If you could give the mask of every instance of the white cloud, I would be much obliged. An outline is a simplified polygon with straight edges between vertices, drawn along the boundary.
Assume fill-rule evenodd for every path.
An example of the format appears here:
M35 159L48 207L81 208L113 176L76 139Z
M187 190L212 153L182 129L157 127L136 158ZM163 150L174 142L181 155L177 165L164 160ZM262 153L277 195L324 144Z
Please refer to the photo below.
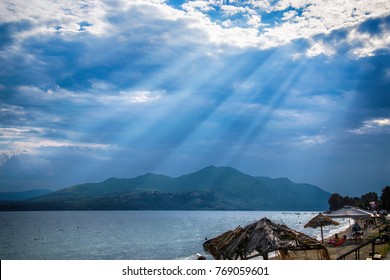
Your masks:
M285 10L290 7L292 7L296 9L300 9L308 5L313 3L313 1L309 0L280 0L276 2L274 6L269 6L268 9L272 10L281 11ZM256 1L260 1L262 0L258 0ZM271 2L273 1L269 1L267 2Z
M373 119L364 121L360 127L349 131L352 133L361 135L366 134L386 134L390 133L390 118L376 118L378 119Z
M390 118L383 118L381 119L376 119L372 120L373 124L374 124L381 127L386 126L390 126Z
M159 100L163 96L163 91L133 90L123 90L116 92L113 90L112 85L102 82L94 82L92 85L92 91L88 92L74 92L57 86L47 90L43 90L37 87L29 86L20 86L18 89L22 95L29 98L29 100L45 101L47 102L59 100L65 100L77 104L100 105L98 104L109 105L121 105L119 106L144 103L148 103ZM0 109L0 113L3 111L10 111L6 108Z
M260 27L262 25L261 16L257 15L251 15L248 17L248 21L247 23L251 26L255 28Z
M329 140L328 137L327 137L323 135L315 135L313 136L301 136L300 138L300 142L307 145L317 145L326 143Z
M300 16L295 10L285 12L283 17L284 23L278 25L266 27L257 34L257 40L252 40L251 45L255 43L257 47L265 49L282 45L287 44L296 39L303 38L312 40L312 46L307 52L307 56L316 56L320 54L329 55L333 55L335 52L331 46L325 44L321 41L315 43L313 36L320 34L329 34L333 31L341 29L350 28L352 32L349 39L350 42L358 40L364 45L354 50L353 54L359 57L372 55L377 49L389 48L389 37L387 32L378 36L371 36L368 34L357 36L356 27L367 19L390 15L390 2L381 0L371 1L354 1L330 0L314 1L304 0L302 1L278 1L274 6L268 2L262 5L256 2L253 6L257 6L264 9L269 12L285 10L290 7L298 9L303 9Z
M305 7L301 15L292 16L288 14L285 15L289 20L278 26L267 28L260 37L266 38L264 46L269 46L282 44L286 44L295 39L302 38L313 38L314 35L321 34L329 34L335 30L355 27L369 18L373 18L382 16L386 16L390 14L390 2L380 0L367 2L365 1L332 1L325 0L321 1L302 1L301 7ZM309 50L309 54L314 54L319 53L319 43L314 45L314 49ZM286 8L290 1L284 1L283 7Z
M1 116L5 116L9 115L21 117L24 116L23 108L22 106L18 106L5 104L1 104L0 107L0 114Z
M286 21L287 21L292 19L298 15L297 11L293 10L283 13L283 17L282 19Z
M183 9L188 12L195 12L196 10L207 11L214 10L214 9L211 4L210 1L200 0L196 1L193 1L184 3L182 6Z
M232 16L236 14L245 12L245 8L243 7L234 6L228 5L222 5L221 8L222 12L226 15L224 16Z
M351 52L358 57L365 57L374 56L377 50L385 49L390 50L390 35L389 37L390 30L385 30L387 31L378 35L374 35L367 33L362 33L356 30L352 30L349 34L347 40L349 44L353 45L357 45L357 47L353 48Z
M0 16L3 22L11 22L27 20L33 24L32 28L18 34L20 38L50 32L60 32L60 34L73 34L80 31L83 22L88 23L84 31L96 35L111 35L119 31L136 27L117 23L109 23L107 18L114 18L119 14L123 15L132 9L137 9L137 13L140 18L144 17L147 21L140 20L138 24L156 24L154 20L181 23L181 34L191 34L191 36L177 36L176 28L166 30L165 35L166 40L173 38L178 42L192 38L192 42L198 44L205 44L209 43L221 46L228 45L241 48L250 47L265 49L287 44L296 39L310 39L319 34L329 34L333 31L348 28L352 30L367 19L388 16L390 12L390 1L384 0L358 1L333 0L261 1L231 1L232 5L228 5L223 1L190 1L182 5L180 10L172 7L162 0L154 0L118 1L114 4L110 2L105 3L95 0L77 2L69 0L56 2L37 0L26 1L20 0L5 0L0 3ZM384 34L379 37L360 34L353 30L347 39L352 42L359 40L364 44L352 52L359 57L372 55L376 50L389 47L389 34ZM330 48L324 48L323 42L314 42L308 52L309 57L321 54L329 55L334 54ZM282 22L273 24L263 24L262 19L262 14L284 11ZM225 18L238 13L242 14L241 20L242 24L235 24L236 20ZM220 12L224 19L218 18L208 12L215 13ZM300 13L288 8L300 9ZM219 6L219 11L214 8Z
M57 140L43 139L28 139L31 141L18 141L14 142L14 146L17 150L32 153L36 150L42 148L57 148L72 147L76 148L93 150L100 149L105 149L110 147L109 145L96 143L86 143L66 141Z
M88 31L94 34L100 34L106 32L107 28L107 24L104 19L107 9L103 2L94 0L80 1L65 0L63 1L51 1L31 0L27 1L21 0L6 0L0 2L0 17L3 22L14 22L24 20L28 20L34 25L33 28L18 35L29 36L41 33L62 31L60 32L79 32L83 22L87 22L93 26L87 27Z
M34 86L19 86L17 89L22 96L27 98L32 101L45 102L60 100L68 100L74 103L85 103L90 96L82 93L73 92L65 89L58 86L44 90L38 87Z
M313 41L311 47L306 51L306 55L310 57L315 57L321 55L330 56L335 54L335 50L330 45L325 43L322 41Z
M12 155L23 154L36 154L44 148L74 148L91 150L106 149L110 148L110 145L98 143L89 143L63 139L55 139L44 137L48 130L40 127L31 127L25 126L23 127L0 127L0 154Z
M120 90L119 95L106 95L98 99L104 102L102 103L109 103L132 104L149 103L157 100L161 98L161 93L159 92L141 91L121 91Z

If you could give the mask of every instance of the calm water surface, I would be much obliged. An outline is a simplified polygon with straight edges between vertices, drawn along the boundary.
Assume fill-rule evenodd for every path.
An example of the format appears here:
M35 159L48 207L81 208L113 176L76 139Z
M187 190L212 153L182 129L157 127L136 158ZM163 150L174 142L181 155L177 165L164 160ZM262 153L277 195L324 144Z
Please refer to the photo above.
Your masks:
M0 259L36 259L40 260L53 259L73 259L92 260L103 259L107 260L146 259L195 259L197 254L204 254L202 245L206 238L212 238L239 225L243 226L259 219L266 217L276 222L283 223L292 228L318 238L320 233L320 229L306 229L302 227L318 212L237 211L62 211L46 211L42 212L0 212ZM348 221L341 220L342 226L324 228L324 235L330 235L348 226Z

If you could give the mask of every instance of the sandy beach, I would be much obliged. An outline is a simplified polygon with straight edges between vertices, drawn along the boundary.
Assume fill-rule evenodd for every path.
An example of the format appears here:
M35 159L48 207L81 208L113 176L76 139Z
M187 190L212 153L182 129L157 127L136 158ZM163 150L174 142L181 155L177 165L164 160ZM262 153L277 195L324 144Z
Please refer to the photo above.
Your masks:
M335 260L339 257L371 240L379 235L379 230L385 227L384 225L379 227L370 227L364 230L363 231L363 235L361 240L354 240L350 237L352 233L352 226L343 231L339 231L338 235L341 239L345 235L348 237L344 244L338 246L334 246L329 243L330 239L334 236L324 239L324 243L326 246L331 260ZM286 259L305 260L310 260L323 259L323 256L316 251L305 251L301 252L292 252ZM389 254L390 250L390 242L386 242L388 243L375 244L374 248L374 252L376 257L380 257L381 260L385 260ZM371 243L359 249L359 253L358 260L365 260L372 259L373 255L372 254L373 249ZM354 252L343 258L346 260L356 260L356 253ZM281 259L277 255L274 259Z
M363 236L360 241L356 241L352 239L348 239L343 245L335 247L329 244L329 240L332 238L325 239L324 242L327 246L328 251L330 255L331 259L336 259L342 255L356 248L379 235L379 228L368 228L363 231ZM380 255L382 260L387 256L390 246L388 242L387 243L375 244L374 248L374 252ZM359 260L365 260L373 257L371 254L373 250L372 244L369 244L359 249ZM345 235L350 236L352 232L350 227L348 229L338 234L341 237ZM356 258L356 254L352 253L344 258L348 260L352 260Z

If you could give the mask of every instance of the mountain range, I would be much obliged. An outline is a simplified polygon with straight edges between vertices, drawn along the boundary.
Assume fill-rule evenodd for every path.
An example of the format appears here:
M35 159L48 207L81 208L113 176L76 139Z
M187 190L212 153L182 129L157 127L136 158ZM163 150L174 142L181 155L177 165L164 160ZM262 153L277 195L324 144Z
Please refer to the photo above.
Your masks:
M149 173L133 178L111 178L99 183L84 183L21 201L0 201L0 210L280 210L290 211L303 210L328 210L328 201L330 194L316 186L308 184L295 183L286 178L253 177L230 167L218 167L210 166L195 172L175 178L163 175Z

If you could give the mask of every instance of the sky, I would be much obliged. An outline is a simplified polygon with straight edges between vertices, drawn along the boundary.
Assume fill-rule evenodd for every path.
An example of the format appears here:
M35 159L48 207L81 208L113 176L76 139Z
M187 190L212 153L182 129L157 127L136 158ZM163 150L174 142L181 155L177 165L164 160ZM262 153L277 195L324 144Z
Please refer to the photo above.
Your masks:
M358 196L372 191L380 193L384 186L390 185L390 1L386 0L258 0L187 0L77 1L1 0L0 9L0 191L21 191L39 188L54 190L85 182L100 182L110 177L131 178L150 172L176 177L196 171L207 166L230 166L253 176L286 177L295 182L313 184L331 193Z

